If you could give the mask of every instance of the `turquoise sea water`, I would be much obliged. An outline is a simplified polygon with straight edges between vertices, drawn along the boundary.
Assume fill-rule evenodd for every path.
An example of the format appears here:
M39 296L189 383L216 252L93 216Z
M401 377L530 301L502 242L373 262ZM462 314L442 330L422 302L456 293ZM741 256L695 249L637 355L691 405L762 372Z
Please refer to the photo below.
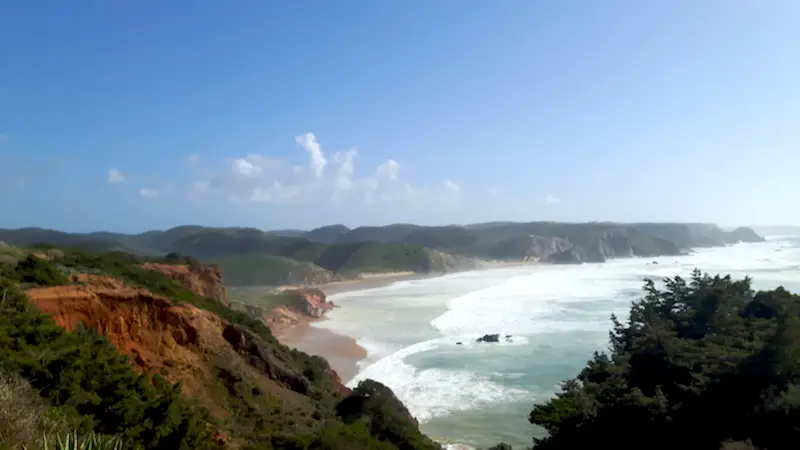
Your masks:
M687 275L696 267L708 272L753 277L755 288L774 288L780 284L793 291L800 291L800 237L775 237L766 242L696 250L693 255L642 259L623 259L600 264L565 266L526 266L460 273L437 278L400 282L387 287L334 295L331 299L342 307L331 312L330 320L315 324L356 338L369 353L352 385L365 378L373 378L391 387L419 421L424 432L440 441L484 448L502 441L517 446L531 445L531 437L543 434L526 421L533 404L551 397L562 380L575 376L595 350L606 349L611 313L625 318L631 301L640 297L643 278L661 279L678 274ZM479 345L474 339L486 333L511 334L513 341Z

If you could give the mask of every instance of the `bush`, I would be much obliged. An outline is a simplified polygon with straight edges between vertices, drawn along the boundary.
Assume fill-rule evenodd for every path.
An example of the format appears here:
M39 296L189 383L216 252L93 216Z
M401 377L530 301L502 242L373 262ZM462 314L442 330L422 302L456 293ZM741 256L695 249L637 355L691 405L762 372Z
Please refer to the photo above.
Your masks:
M46 403L42 401L37 392L22 378L4 373L0 373L0 448L18 448L23 445L38 446L42 444L42 437L47 434L51 434L59 430L54 421L46 417L47 409Z
M689 281L678 277L666 281L666 289L658 289L653 281L646 281L644 298L632 305L627 324L613 318L614 326L611 336L611 355L597 353L575 379L567 381L554 399L534 407L529 421L546 429L550 436L535 440L537 450L570 450L578 448L657 449L669 450L679 448L708 450L765 448L771 450L793 450L800 435L800 318L800 297L780 288L764 292L753 292L749 279L734 280L729 276L712 276L695 271ZM657 440L642 441L644 436L658 436Z
M205 412L189 406L180 396L180 388L135 373L127 357L122 355L103 337L83 328L69 334L30 305L22 293L6 285L4 289L3 307L0 311L0 365L8 373L18 373L58 409L60 414L81 432L95 431L105 434L118 434L136 446L151 449L210 448Z

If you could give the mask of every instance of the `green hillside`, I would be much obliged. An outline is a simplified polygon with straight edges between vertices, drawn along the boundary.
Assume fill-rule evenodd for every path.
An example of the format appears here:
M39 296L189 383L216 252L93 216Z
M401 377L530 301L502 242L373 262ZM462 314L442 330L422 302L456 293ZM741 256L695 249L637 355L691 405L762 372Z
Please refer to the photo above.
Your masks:
M93 436L106 442L119 441L124 449L188 449L243 448L253 450L288 449L371 450L438 450L438 446L420 433L407 410L386 387L370 380L360 384L351 394L336 386L326 361L280 345L263 323L196 294L160 273L138 267L144 260L125 253L93 253L63 249L47 249L45 259L21 249L5 249L0 273L0 448L44 448L44 438L51 442L74 431L80 436ZM159 328L181 326L193 330L189 340L176 339L176 347L201 355L187 373L180 368L187 362L169 359L170 352L163 353L162 372L139 375L128 357L121 355L109 340L95 333L100 330L79 327L75 332L67 332L38 310L37 304L26 295L26 289L41 287L69 287L78 283L73 276L88 273L105 276L168 298L170 303L191 305L221 318L225 326L220 337L214 328L195 328L196 313L174 316L178 310L144 294L121 298L117 305L132 314L139 326ZM183 396L181 384L169 384L160 376L171 371L212 397L196 398ZM79 296L71 299L78 310L85 308L98 318L104 314L102 307ZM123 320L120 311L108 317L108 325ZM214 347L201 347L215 340L222 342ZM104 297L116 295L106 287ZM130 328L121 336L130 340ZM103 325L104 333L113 327ZM71 300L66 290L63 299Z
M763 239L747 227L725 232L714 224L643 223L638 224L530 222L526 223L497 222L465 226L423 226L404 224L349 229L343 225L332 225L305 232L296 230L264 231L253 228L212 228L190 225L132 235L106 232L78 234L35 228L0 231L0 240L22 246L45 243L63 247L74 247L100 251L124 251L140 255L155 256L176 253L219 264L230 285L271 285L291 283L318 283L368 272L412 271L417 272L447 271L462 267L475 267L475 259L522 261L527 260L555 263L601 262L619 257L673 255L693 247L722 245L740 241L757 241Z
M42 440L72 432L110 442L116 439L132 449L212 449L235 442L235 448L274 450L439 450L439 446L421 434L407 411L387 387L368 380L351 393L340 393L331 382L325 361L281 346L262 323L192 292L158 272L150 272L137 266L145 260L122 252L102 254L54 248L29 250L5 246L0 261L0 399L0 448L15 448L21 443L42 447ZM641 299L633 304L627 321L612 318L609 351L595 354L576 378L565 381L554 399L537 399L528 420L548 431L548 437L534 439L534 450L577 450L585 448L735 450L791 450L800 436L800 405L797 394L800 383L800 297L782 289L754 292L749 281L695 272L689 279L671 278L663 289L648 279ZM213 378L198 378L196 383L212 383L216 397L205 400L184 397L181 385L171 385L155 374L138 375L127 358L91 328L67 332L37 310L23 289L77 284L69 277L83 273L104 275L169 298L172 303L193 305L223 319L240 338L229 341L243 346L238 353L202 353L188 374L213 373ZM165 327L178 324L163 312L151 316ZM208 401L224 406L224 412L207 410ZM281 294L270 301L289 302L293 299ZM187 349L214 336L205 334ZM152 300L142 312L159 307Z

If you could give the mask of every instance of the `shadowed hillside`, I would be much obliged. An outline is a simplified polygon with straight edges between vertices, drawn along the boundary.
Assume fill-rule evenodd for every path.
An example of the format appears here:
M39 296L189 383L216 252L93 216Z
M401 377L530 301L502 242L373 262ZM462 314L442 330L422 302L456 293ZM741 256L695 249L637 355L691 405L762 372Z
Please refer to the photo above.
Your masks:
M710 224L641 223L637 224L533 222L529 223L496 222L463 226L421 226L405 224L350 229L342 225L332 225L305 232L294 230L267 232L252 228L211 228L196 226L182 226L163 231L153 231L132 235L104 232L77 234L34 228L0 231L0 241L22 246L45 243L62 247L73 247L99 251L123 251L145 256L162 256L169 253L186 255L219 265L229 285L317 284L365 273L406 271L421 272L444 272L481 266L485 260L517 261L536 261L550 263L600 262L619 257L673 255L694 247L715 246L743 241L756 242L763 239L747 227L728 232Z

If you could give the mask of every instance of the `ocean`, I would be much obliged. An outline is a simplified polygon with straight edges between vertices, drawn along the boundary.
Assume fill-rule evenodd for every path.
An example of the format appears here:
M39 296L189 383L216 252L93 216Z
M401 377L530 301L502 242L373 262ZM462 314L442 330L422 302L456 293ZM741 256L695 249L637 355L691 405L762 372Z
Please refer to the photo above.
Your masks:
M441 442L484 449L501 441L522 448L531 445L533 436L543 436L544 432L526 421L534 403L545 401L557 391L561 381L575 376L595 351L607 349L612 313L625 320L632 301L642 297L643 278L658 280L676 275L688 276L695 267L712 274L730 274L736 277L750 276L756 289L771 289L780 285L800 293L800 237L772 237L763 243L743 243L724 247L697 249L689 256L621 259L599 264L565 265L529 265L458 273L435 278L398 282L387 287L337 294L329 298L342 307L331 312L328 320L313 324L354 338L369 352L351 386L368 377L388 385L418 420L423 432ZM476 343L476 337L492 333L512 336L510 342Z

